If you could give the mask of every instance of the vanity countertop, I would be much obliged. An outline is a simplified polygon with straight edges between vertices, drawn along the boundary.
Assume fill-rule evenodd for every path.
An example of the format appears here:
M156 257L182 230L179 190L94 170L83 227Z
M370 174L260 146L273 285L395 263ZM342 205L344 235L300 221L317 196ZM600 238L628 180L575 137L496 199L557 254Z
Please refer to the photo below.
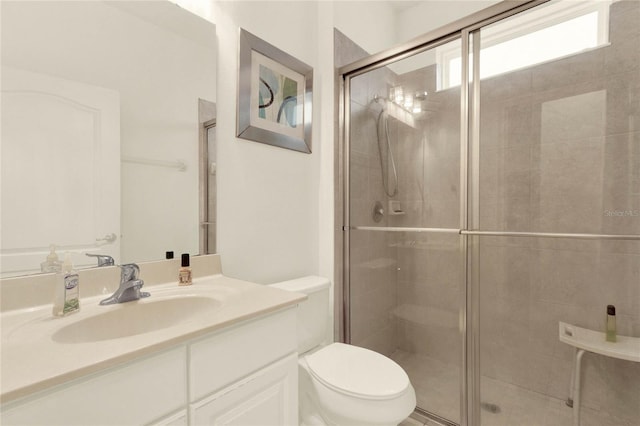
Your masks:
M175 283L156 285L143 289L151 293L150 297L126 303L104 306L97 305L104 295L82 298L80 311L66 317L54 318L51 313L52 305L44 305L4 312L2 316L1 378L0 383L2 404L48 388L170 347L221 329L279 310L294 306L306 298L303 294L290 292L267 286L234 279L218 274L201 277L194 280L193 285L181 287ZM112 311L120 310L123 318L131 318L125 310L138 309L137 304L153 304L172 299L182 299L181 307L188 306L188 300L200 301L213 298L212 304L204 309L195 310L174 323L162 324L142 333L131 331L134 335L112 338L104 338L98 329L96 341L74 341L73 333L61 339L60 329L73 330L73 325ZM129 327L135 328L138 321L130 321L135 324L122 324L125 330ZM162 309L150 309L162 316Z

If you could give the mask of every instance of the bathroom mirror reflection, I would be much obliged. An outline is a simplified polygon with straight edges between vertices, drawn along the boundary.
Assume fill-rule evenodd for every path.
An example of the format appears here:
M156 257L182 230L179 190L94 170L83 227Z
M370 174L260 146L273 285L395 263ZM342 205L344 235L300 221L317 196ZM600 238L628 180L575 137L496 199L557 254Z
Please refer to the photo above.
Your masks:
M216 150L205 127L215 121L216 42L214 25L168 1L79 1L1 1L1 98L2 102L1 167L1 276L39 273L53 243L60 261L68 251L77 267L97 266L96 258L86 257L86 253L111 255L117 264L162 259L167 251L196 254L215 246L215 235L209 235L208 244L202 245L201 222L214 223L210 211L215 212L215 202L198 193L216 167L207 161L207 147ZM213 234L216 226L206 225Z

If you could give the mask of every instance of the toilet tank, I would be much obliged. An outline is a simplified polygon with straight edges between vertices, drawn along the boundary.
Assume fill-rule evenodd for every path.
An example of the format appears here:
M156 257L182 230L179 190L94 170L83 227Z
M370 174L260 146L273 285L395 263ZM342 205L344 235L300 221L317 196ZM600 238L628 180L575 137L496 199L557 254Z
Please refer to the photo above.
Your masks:
M282 289L306 294L309 298L298 305L297 312L298 322L297 326L298 334L298 353L302 354L323 343L325 339L329 322L329 295L330 281L326 278L315 276L308 276L302 278L271 284L271 286Z

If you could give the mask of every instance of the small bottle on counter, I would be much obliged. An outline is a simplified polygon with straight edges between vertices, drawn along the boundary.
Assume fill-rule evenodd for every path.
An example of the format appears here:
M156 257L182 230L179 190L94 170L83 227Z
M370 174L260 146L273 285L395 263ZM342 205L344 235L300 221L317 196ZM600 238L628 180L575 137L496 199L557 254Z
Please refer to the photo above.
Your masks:
M77 272L73 270L70 253L66 253L64 261L61 268L61 272L56 273L55 293L52 313L55 317L61 317L79 311L80 307L79 302L79 276Z
M192 271L190 265L190 259L188 253L181 254L181 267L179 270L179 286L186 286L192 284Z
M607 305L606 328L606 341L611 342L616 342L616 313L614 305Z

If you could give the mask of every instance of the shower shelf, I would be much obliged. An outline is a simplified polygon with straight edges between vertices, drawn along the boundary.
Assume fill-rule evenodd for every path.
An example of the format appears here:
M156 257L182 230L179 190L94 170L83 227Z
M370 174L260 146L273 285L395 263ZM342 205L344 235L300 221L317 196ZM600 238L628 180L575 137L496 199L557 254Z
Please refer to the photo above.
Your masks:
M580 426L580 396L581 374L581 360L585 352L590 352L614 358L635 362L640 362L640 338L636 337L622 336L617 336L617 342L607 342L605 333L587 329L568 324L563 322L559 322L559 341L575 347L575 355L570 388L567 404L573 407L573 426Z
M617 336L617 342L607 342L605 338L605 333L587 329L560 322L560 328L559 335L562 342L586 351L629 361L640 362L640 338L624 336Z

